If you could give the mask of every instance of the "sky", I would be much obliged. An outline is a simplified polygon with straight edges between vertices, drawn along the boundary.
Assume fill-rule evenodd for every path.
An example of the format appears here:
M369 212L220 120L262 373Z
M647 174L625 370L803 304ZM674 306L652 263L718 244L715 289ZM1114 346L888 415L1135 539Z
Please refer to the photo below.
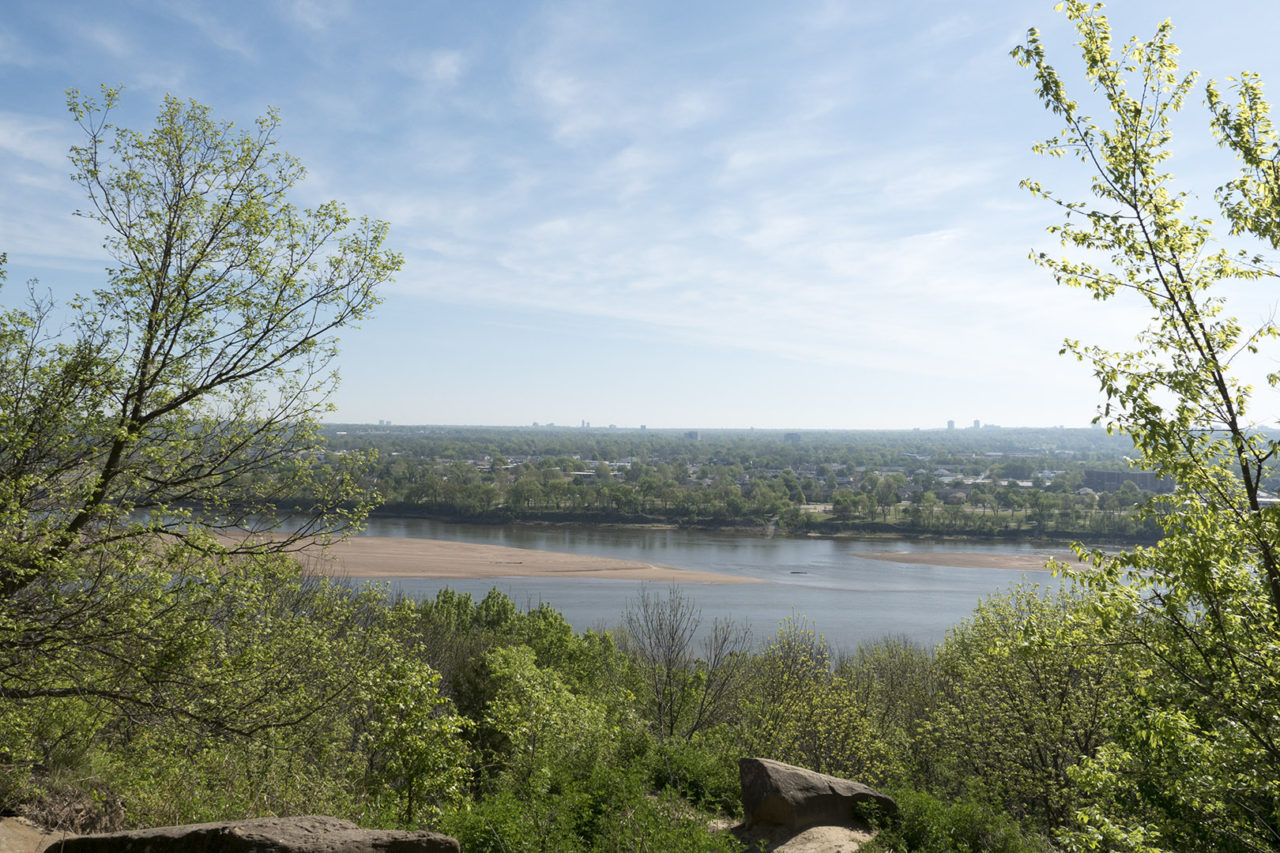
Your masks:
M67 149L82 137L66 108L66 90L124 85L117 124L145 130L166 93L207 104L216 118L248 127L271 107L280 110L279 142L309 170L293 197L302 206L338 198L354 213L385 220L405 262L372 319L342 335L335 422L717 428L941 428L949 420L1010 426L1086 426L1100 398L1090 367L1058 354L1064 337L1124 345L1145 322L1138 306L1097 302L1059 286L1027 254L1058 249L1045 230L1059 215L1018 188L1028 176L1079 199L1089 177L1080 164L1037 158L1030 147L1059 129L1036 99L1033 80L1008 55L1033 25L1041 31L1052 61L1081 100L1088 96L1069 24L1043 0L936 0L556 2L267 0L217 2L4 0L0 26L0 250L10 257L2 303L20 303L30 279L62 300L102 285L106 260L97 226L73 214L85 201L68 177ZM1273 49L1280 11L1272 0L1124 2L1109 12L1116 37L1149 36L1164 17L1172 18L1185 67L1219 80L1247 69L1280 80L1280 55ZM1205 203L1236 167L1209 135L1201 86L1179 122L1170 170ZM1275 312L1274 286L1233 293L1232 307L1248 323Z

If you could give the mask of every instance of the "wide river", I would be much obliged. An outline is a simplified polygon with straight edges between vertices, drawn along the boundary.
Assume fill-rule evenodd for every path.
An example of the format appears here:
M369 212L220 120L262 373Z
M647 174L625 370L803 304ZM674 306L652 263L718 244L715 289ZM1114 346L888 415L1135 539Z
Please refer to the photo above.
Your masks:
M426 538L626 559L673 567L760 578L769 583L737 584L682 584L683 591L694 599L708 625L714 617L727 617L749 624L757 643L768 640L787 616L803 617L837 649L852 650L860 644L893 634L931 645L944 639L947 629L968 616L978 601L1019 583L1058 584L1050 572L942 566L868 559L867 552L1045 554L1050 552L1025 544L935 542L774 537L672 529L591 528L458 525L419 519L371 519L365 535ZM432 597L444 586L480 597L496 586L522 608L546 602L558 609L577 630L616 627L640 582L622 580L510 578L498 580L449 580L396 579L391 586L414 598ZM650 590L662 595L666 588Z

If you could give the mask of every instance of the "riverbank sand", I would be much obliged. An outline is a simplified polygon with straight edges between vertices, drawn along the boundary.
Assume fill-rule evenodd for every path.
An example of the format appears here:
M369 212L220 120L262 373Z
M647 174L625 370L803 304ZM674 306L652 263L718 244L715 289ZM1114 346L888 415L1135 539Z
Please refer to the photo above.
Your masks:
M1044 571L1050 558L1075 567L1081 567L1074 553L1066 551L1051 553L1023 554L970 552L875 552L858 554L863 558L909 564L966 568L985 568L1024 571Z
M494 579L506 577L618 579L671 583L758 583L758 579L717 573L678 569L636 561L439 540L411 538L354 536L330 546L325 552L307 551L301 555L308 569L322 574L354 578Z
M758 583L759 579L719 573L680 569L637 561L440 540L412 538L354 536L330 546L326 551L308 550L300 555L309 569L324 575L358 578L490 579L507 577L620 579L670 583ZM970 552L883 552L859 553L864 558L892 562L965 568L986 568L1031 571L1043 570L1049 556L1073 564L1076 557L1068 552L1049 554L1021 554Z

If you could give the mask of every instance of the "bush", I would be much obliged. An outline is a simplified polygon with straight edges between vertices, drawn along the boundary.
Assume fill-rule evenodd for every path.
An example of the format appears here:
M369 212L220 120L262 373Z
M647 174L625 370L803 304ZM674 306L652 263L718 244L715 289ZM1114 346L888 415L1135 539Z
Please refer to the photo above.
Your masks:
M1052 595L1031 585L984 601L970 618L952 630L935 658L943 680L939 704L931 723L937 777L929 781L954 794L985 799L1014 814L1029 817L1048 827L1064 825L1080 804L1081 795L1069 771L1091 755L1109 738L1107 711L1122 693L1118 658L1108 642L1107 629L1091 613L1092 600L1087 592L1065 589Z
M700 735L691 742L669 741L659 745L650 758L652 762L651 785L656 790L670 789L697 806L730 815L738 815L741 811L740 785L735 747L730 733L723 727Z
M859 646L854 654L843 657L837 664L836 673L847 683L866 714L879 745L888 752L888 779L899 785L921 784L935 776L936 753L920 745L937 710L942 680L934 652L899 635Z
M888 747L869 722L866 707L847 678L832 673L832 653L824 637L816 633L804 617L790 617L783 622L772 643L751 662L750 673L755 685L751 699L745 703L743 746L748 753L871 784L882 784L889 772Z
M870 853L1048 853L1052 848L1043 838L1025 833L1014 819L988 805L972 801L946 803L926 793L910 791L894 795L900 807L899 815L887 823L872 842L861 849Z

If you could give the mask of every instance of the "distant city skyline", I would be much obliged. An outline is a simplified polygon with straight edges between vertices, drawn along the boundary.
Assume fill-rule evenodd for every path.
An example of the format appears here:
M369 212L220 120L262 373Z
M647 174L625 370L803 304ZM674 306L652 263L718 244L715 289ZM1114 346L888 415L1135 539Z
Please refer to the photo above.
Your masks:
M1055 285L1027 253L1060 250L1044 229L1059 220L1055 208L1018 190L1019 179L1033 176L1073 200L1088 197L1088 174L1079 163L1036 158L1029 148L1060 128L1036 101L1034 80L1007 55L1034 25L1075 98L1089 100L1072 34L1050 0L1031 2L713 2L477 4L292 0L209 5L173 0L112 4L10 0L0 35L0 249L10 260L0 303L19 303L30 278L61 300L101 285L105 263L98 230L72 213L86 203L67 178L66 149L81 138L65 107L65 89L125 86L118 124L146 131L165 92L207 103L216 118L246 127L273 106L280 111L279 143L310 169L294 200L304 206L337 197L355 213L386 219L406 265L365 327L343 332L335 422L414 424L646 424L649 428L908 429L947 422L1088 427L1100 397L1089 367L1057 354L1064 336L1126 347L1142 323L1141 305L1102 305ZM1273 4L1250 0L1230 5L1134 0L1109 9L1116 39L1148 35L1169 15L1186 65L1220 81L1247 68L1280 82ZM1171 170L1211 218L1213 188L1234 176L1235 162L1213 143L1199 87L1179 121ZM1245 326L1274 313L1274 290L1252 284L1229 291Z
M331 425L351 425L406 428L462 428L535 429L617 431L646 431L651 428L646 424L593 424L584 418L577 424L561 424L537 421L520 424L459 424L442 422L434 423L401 423L381 418L374 421L347 420L328 418L325 422ZM887 431L937 431L980 429L998 430L1007 428L1000 424L984 423L977 418L970 424L957 427L953 419L941 424L924 424L893 428L875 427L762 427L751 424L720 426L709 426L692 423L678 424L654 428L663 431L680 431L692 429L703 429L711 431L745 431L792 432ZM1008 429L1027 429L1100 428L1100 424L1071 425L1061 424L1023 424Z

